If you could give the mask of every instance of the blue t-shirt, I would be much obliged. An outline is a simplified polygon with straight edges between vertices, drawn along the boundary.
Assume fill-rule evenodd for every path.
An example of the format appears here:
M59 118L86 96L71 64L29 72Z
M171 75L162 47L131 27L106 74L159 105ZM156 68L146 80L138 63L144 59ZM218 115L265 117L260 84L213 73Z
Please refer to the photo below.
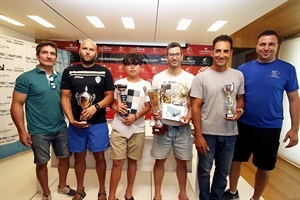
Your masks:
M63 128L67 126L65 120L61 104L61 95L60 90L61 78L61 74L55 71L51 76L50 81L47 77L44 71L43 71L37 66L36 68L22 74L16 79L16 84L14 90L20 93L28 95L25 104L25 111L26 115L27 125L28 132L32 135L44 134L55 133Z
M251 61L240 66L238 69L243 73L245 81L245 112L240 119L241 122L249 125L261 128L281 128L283 120L283 99L284 91L291 92L299 89L296 73L295 67L288 63L277 58L276 60L270 63L260 63L256 60Z

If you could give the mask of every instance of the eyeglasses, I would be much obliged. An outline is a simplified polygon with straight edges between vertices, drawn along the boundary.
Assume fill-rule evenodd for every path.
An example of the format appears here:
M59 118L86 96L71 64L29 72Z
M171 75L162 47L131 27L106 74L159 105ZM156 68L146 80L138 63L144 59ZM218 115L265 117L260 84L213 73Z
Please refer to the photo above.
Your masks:
M54 81L54 77L50 77L48 78L50 85L51 89L55 90L57 86L55 85Z
M178 52L176 53L168 53L168 56L171 57L175 56L178 57L183 54Z

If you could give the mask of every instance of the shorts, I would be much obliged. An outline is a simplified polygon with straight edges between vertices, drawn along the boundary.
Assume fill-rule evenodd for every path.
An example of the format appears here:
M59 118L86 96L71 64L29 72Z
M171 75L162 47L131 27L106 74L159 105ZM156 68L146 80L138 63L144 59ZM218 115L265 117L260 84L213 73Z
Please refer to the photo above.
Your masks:
M257 168L265 170L273 170L276 164L279 145L280 136L281 128L259 128L244 124L245 123L238 122L238 126L239 134L236 141L234 155L233 160L240 162L247 162L251 154L253 153L253 158L252 162Z
M145 137L145 133L136 133L134 134L128 139L124 136L115 130L112 130L110 142L111 145L110 150L110 159L119 160L124 159L127 157L134 160L141 160L142 158L144 143Z
M110 144L109 143L109 132L108 128L107 123L102 123L98 124L93 124L86 128L78 128L70 124L68 128L68 137L69 143L68 141L70 151L76 153L84 152L88 149L91 152L100 152L105 150L109 148Z
M156 159L166 159L170 153L171 149L173 149L174 156L179 159L182 160L191 160L193 155L192 151L193 145L192 146L191 130L190 125L185 125L187 126L168 126L168 130L165 134L161 135L153 134L153 140L151 152L151 156L155 158Z
M71 155L68 149L68 145L67 128L64 128L59 131L54 133L35 135L31 135L32 145L31 143L31 148L33 152L34 156L34 163L37 164L43 164L47 163L50 159L51 158L50 153L50 144L52 144L52 147L55 154L57 158L66 158L70 156Z

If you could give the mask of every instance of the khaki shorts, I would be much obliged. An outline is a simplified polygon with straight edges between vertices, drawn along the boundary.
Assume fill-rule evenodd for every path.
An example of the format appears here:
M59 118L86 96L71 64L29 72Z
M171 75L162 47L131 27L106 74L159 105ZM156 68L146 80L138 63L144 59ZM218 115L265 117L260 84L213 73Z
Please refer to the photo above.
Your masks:
M110 142L111 147L110 148L110 159L119 160L124 159L128 157L134 160L141 160L142 158L144 143L145 138L145 134L144 132L140 133L136 133L134 134L128 139L124 136L115 130L112 130Z

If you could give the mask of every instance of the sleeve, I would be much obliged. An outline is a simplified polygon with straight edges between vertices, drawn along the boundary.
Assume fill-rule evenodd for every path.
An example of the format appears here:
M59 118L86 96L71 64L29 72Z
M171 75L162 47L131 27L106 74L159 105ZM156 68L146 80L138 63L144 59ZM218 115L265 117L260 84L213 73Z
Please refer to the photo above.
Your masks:
M195 98L199 98L203 99L202 90L202 86L200 78L197 75L195 78L194 76L191 87L190 96ZM202 71L201 73L203 73Z
M105 91L108 91L115 90L113 79L112 75L110 70L106 68L105 77Z
M23 94L29 94L30 88L30 82L27 77L23 74L21 75L16 79L16 83L14 89L14 90Z
M70 90L71 88L71 84L69 74L69 67L65 69L64 70L62 76L61 84L61 88L59 89L66 89Z

